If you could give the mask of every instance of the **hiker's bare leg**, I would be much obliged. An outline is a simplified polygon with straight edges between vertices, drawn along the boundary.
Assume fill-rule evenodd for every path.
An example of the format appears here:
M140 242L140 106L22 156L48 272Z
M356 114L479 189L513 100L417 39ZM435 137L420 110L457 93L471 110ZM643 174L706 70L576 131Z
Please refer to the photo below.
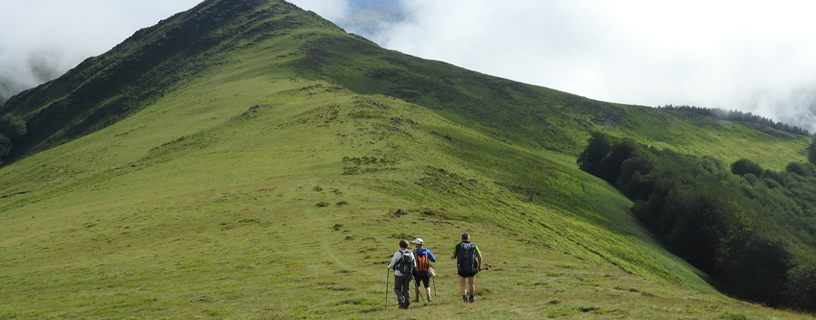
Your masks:
M459 283L461 294L461 295L465 295L467 294L465 290L465 278L460 276L459 277Z
M471 295L475 294L475 277L469 277L468 279L467 277L469 288L469 292Z
M431 292L431 288L429 287L425 287L426 295L429 296L430 296Z

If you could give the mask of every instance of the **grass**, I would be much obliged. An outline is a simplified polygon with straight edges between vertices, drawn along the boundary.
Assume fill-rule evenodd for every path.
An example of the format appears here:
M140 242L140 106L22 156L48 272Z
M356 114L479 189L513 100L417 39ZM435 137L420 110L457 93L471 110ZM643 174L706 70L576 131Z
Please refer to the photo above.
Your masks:
M576 156L585 148L590 131L599 130L617 136L630 138L645 144L700 156L712 156L728 163L744 158L750 159L767 168L783 170L790 161L805 161L805 149L810 141L810 137L785 133L741 122L717 121L712 118L684 112L602 102L547 88L533 86L478 73L441 62L422 59L383 49L370 42L342 34L322 32L303 45L300 54L306 56L295 61L298 71L308 78L325 80L342 85L356 92L393 96L424 106L460 125L473 128L494 139L536 150L543 149Z
M574 318L664 318L669 319L806 318L810 315L771 309L731 299L717 292L702 273L665 250L628 212L632 204L607 184L576 169L575 158L590 130L599 129L646 143L732 158L747 156L772 169L797 158L805 138L778 139L736 123L714 122L630 106L617 106L474 73L438 62L430 62L383 50L301 12L265 21L246 11L248 26L207 11L234 24L211 35L219 45L196 63L171 72L179 80L131 110L132 116L42 152L32 153L0 169L0 235L0 319L206 318L211 319L345 319L411 317L507 319ZM438 258L435 302L397 311L391 290L386 290L386 265L400 238L421 237ZM471 232L491 269L477 276L478 303L461 305L453 262L446 258L462 232ZM296 28L278 28L270 38L255 33L269 22L305 23ZM177 21L172 19L150 32L170 36ZM48 85L70 93L71 84L61 80ZM119 53L93 61L125 59L130 55ZM210 8L214 2L204 2L199 9ZM32 101L51 97L37 93ZM620 109L630 117L615 118ZM530 201L529 187L538 191ZM122 45L124 51L140 48Z
M801 315L735 301L715 292L698 272L657 245L627 212L628 202L607 185L576 170L571 157L509 145L453 123L421 107L382 96L361 96L327 83L275 78L271 75L232 82L211 79L166 97L129 119L81 139L38 154L3 169L3 195L23 192L0 200L2 239L0 246L0 296L4 303L0 318L28 319L125 318L311 318L389 318L403 314L394 307L393 292L389 292L391 308L384 310L386 265L400 237L422 237L439 258L436 299L425 308L415 303L410 317L533 318L717 318L725 316L808 318ZM459 303L454 267L447 254L463 231L471 232L492 268L478 276L479 301L466 309ZM543 193L531 202L514 187L530 179ZM353 115L362 110L383 111L380 118L360 118ZM254 105L264 105L251 114L244 113ZM396 208L409 213L394 219Z

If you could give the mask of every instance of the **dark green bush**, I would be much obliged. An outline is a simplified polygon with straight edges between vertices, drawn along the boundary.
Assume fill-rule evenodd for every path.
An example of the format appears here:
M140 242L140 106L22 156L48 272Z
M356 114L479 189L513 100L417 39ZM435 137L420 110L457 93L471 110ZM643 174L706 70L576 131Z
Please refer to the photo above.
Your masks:
M812 163L790 162L786 167L786 172L793 173L805 177L816 176L816 168Z
M600 163L609 152L611 148L608 136L599 132L592 132L589 140L588 141L588 145L580 155L577 160L580 169L593 175L598 176L600 172Z
M764 172L761 166L754 162L747 159L740 159L735 162L731 164L731 173L742 176L749 173L754 175L759 176Z
M807 151L807 159L808 159L810 163L816 165L816 138L815 136L809 145L808 144Z
M15 140L27 133L26 124L24 120L12 114L6 114L0 117L0 134L1 134L7 137L11 140Z

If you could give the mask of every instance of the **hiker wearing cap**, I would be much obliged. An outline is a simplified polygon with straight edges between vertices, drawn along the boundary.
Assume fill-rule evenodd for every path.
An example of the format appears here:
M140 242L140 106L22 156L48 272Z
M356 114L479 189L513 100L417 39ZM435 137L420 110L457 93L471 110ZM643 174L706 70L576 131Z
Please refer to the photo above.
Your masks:
M475 298L475 276L481 269L482 261L482 257L478 248L470 241L470 237L468 233L462 233L461 238L462 242L456 245L450 259L457 259L457 270L459 277L459 283L460 289L464 302L474 302ZM468 283L468 289L466 292L465 283L466 278ZM470 294L468 298L468 293Z
M429 270L430 266L430 262L437 262L430 250L423 248L423 241L421 238L417 238L411 243L415 244L416 250L413 251L417 266L417 271L414 278L415 282L415 292L416 296L414 302L418 302L420 297L419 289L420 283L424 284L425 291L428 303L432 301L430 293L430 275Z
M400 309L407 309L410 304L410 289L409 291L412 275L416 269L416 262L413 253L407 249L409 244L407 240L401 239L399 242L400 250L395 253L387 269L394 269L394 290L398 299Z

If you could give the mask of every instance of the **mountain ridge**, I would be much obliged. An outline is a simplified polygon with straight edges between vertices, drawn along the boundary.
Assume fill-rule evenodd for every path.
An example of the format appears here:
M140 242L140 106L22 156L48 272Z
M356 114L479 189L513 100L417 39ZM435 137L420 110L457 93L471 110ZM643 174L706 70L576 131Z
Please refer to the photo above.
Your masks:
M26 119L31 133L13 148L9 159L14 160L97 130L136 112L171 88L196 75L200 70L219 64L217 59L240 47L246 49L273 37L288 37L292 27L311 31L298 34L295 40L304 45L285 54L301 75L340 84L358 92L390 95L429 107L461 124L478 127L499 139L577 156L592 130L605 130L617 136L633 136L645 143L674 149L690 140L711 141L712 137L695 136L687 125L677 126L678 121L693 124L698 121L680 112L657 112L651 108L605 103L558 91L476 73L441 62L415 58L384 49L360 37L346 34L342 29L312 13L292 10L295 6L283 2L264 7L265 1L212 2L205 1L195 8L140 31L107 54L87 60L61 78L20 94L3 106L0 112L13 113ZM106 69L94 71L92 63L101 58L106 66L122 60L121 69L142 71L145 75L138 79L128 75L109 80L103 74L92 83L104 83L102 95L83 92L84 86L100 88L77 80L88 74L105 73ZM782 168L794 154L773 152L744 147L707 153L709 154L737 153L742 158L758 154L769 167ZM186 29L194 29L206 52L199 54L174 54L170 57L162 57L160 51L174 48L172 43L187 43ZM154 50L127 49L147 37L159 41L151 44ZM111 92L108 82L125 84L134 82L126 92ZM774 140L773 135L780 136L775 129L762 136L751 135L753 142ZM783 142L787 148L795 144L804 150L805 138L801 137ZM236 25L222 15L237 14L246 19ZM198 29L202 24L221 31L212 34ZM698 153L695 147L682 148L678 151ZM177 45L189 52L198 45ZM706 143L707 147L723 148L723 144ZM80 83L74 92L67 92L73 83ZM60 128L60 123L71 123L70 128ZM135 51L121 57L118 51ZM213 26L226 23L224 31ZM657 139L666 127L671 131ZM153 63L156 67L141 67ZM214 44L215 48L208 47L206 43ZM737 128L744 132L750 128Z

